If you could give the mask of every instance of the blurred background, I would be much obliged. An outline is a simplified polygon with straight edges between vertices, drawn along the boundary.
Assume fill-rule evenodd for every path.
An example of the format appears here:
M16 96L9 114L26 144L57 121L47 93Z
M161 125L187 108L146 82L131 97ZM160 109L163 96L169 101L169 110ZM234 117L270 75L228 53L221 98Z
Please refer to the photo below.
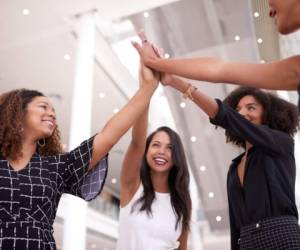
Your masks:
M166 57L190 57L205 56L237 61L264 63L300 53L300 33L282 37L278 35L272 21L268 16L269 8L266 0L150 0L132 0L128 1L116 0L45 0L41 1L29 0L0 0L0 93L17 88L37 89L49 96L55 107L65 149L72 149L84 139L100 130L112 115L117 112L130 98L138 88L138 71L139 57L129 41L138 40L137 33L140 29L144 29L150 39L164 48ZM151 105L149 124L149 132L162 125L170 126L180 134L184 143L192 178L190 187L193 201L193 211L191 233L189 239L189 250L225 250L230 248L226 185L226 176L228 167L232 159L239 153L238 149L225 143L224 131L211 125L205 115L192 102L183 100L180 94L167 87L160 87L156 92ZM112 150L109 157L109 172L103 192L98 198L88 204L76 198L66 195L62 197L54 226L54 234L59 250L115 250L118 233L119 194L119 176L121 163L130 139L130 130ZM192 82L200 89L211 96L222 99L236 86L220 84L210 84L203 82ZM299 135L296 135L296 157L298 164L298 175L296 187L297 205L300 206L299 161ZM274 93L296 104L297 96L294 92L278 91Z

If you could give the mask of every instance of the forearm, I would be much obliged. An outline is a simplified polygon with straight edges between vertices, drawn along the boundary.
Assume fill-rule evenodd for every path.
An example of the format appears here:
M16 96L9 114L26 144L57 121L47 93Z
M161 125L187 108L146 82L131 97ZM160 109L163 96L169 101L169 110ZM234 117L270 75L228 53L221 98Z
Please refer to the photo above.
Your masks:
M199 90L196 90L192 92L193 102L207 114L210 118L214 118L218 112L218 105L216 101L212 98ZM177 77L174 77L171 84L169 85L176 89L182 93L185 93L189 86L189 83Z
M220 74L223 64L221 60L212 58L204 58L182 59L160 59L162 58L152 59L152 58L145 62L148 66L158 71L176 75L187 78L192 79L204 81L215 82L222 82L222 75Z
M109 151L117 142L129 129L138 118L141 114L148 106L152 95L157 87L151 86L145 86L140 89L137 92L127 104L116 114L108 121L104 127L96 136L94 140L93 147L93 155L91 163L91 167L95 166L100 159L109 152Z
M134 146L139 147L144 147L146 142L147 131L148 123L148 119L149 105L147 105L143 112L135 122L133 126L132 133L132 138L131 142Z

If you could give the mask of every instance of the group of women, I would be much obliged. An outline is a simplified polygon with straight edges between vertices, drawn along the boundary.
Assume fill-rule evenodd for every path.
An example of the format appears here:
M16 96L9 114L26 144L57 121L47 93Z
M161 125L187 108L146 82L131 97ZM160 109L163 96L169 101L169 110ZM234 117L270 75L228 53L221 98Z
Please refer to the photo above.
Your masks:
M0 249L27 250L56 249L52 228L59 200L63 193L69 193L87 200L93 199L101 192L108 169L107 162L107 154L116 142L132 127L132 139L125 155L121 170L120 209L120 232L117 246L117 250L169 250L173 249L186 250L191 218L191 199L189 193L189 173L182 143L178 134L168 127L160 127L147 137L148 110L151 97L160 82L177 90L192 101L207 114L211 123L224 128L228 141L241 148L245 151L233 160L228 169L227 184L231 237L231 249L278 249L287 250L300 249L300 228L298 222L298 213L295 200L295 180L296 172L293 136L299 128L299 114L296 106L258 88L275 89L298 90L300 82L300 56L296 56L272 63L260 64L252 64L225 62L211 58L177 59L165 59L160 56L159 49L147 40L145 34L140 33L142 44L133 43L141 58L139 89L129 102L107 122L103 129L70 152L62 152L54 108L47 97L38 91L21 89L3 93L0 97ZM270 12L280 33L287 34L300 28L300 0L269 0ZM218 83L224 82L242 85L227 96L224 101L212 98L179 77ZM98 182L89 182L96 174ZM89 185L93 185L93 194L89 193Z

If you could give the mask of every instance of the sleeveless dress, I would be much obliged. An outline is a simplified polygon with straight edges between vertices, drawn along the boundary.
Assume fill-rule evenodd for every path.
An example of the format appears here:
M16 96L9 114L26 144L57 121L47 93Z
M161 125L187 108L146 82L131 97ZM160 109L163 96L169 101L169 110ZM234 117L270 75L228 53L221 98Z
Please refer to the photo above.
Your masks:
M139 211L140 203L132 209L132 207L141 196L143 192L143 186L141 184L130 202L124 207L120 207L119 230L119 236L117 244L117 250L171 250L179 248L179 242L178 240L181 234L182 224L180 221L175 231L176 219L176 215L171 205L170 194L168 193L161 193L155 192L155 199L152 205L152 215L148 215L145 211Z

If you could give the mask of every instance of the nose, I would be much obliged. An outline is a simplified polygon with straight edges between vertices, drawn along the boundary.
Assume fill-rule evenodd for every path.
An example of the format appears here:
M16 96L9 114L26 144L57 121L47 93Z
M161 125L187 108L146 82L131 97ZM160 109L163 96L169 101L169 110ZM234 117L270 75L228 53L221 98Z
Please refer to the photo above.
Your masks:
M54 119L55 121L56 119L56 115L54 111L55 110L49 109L48 111L48 115Z
M244 108L242 108L237 112L244 117L248 116L247 115L247 110Z

